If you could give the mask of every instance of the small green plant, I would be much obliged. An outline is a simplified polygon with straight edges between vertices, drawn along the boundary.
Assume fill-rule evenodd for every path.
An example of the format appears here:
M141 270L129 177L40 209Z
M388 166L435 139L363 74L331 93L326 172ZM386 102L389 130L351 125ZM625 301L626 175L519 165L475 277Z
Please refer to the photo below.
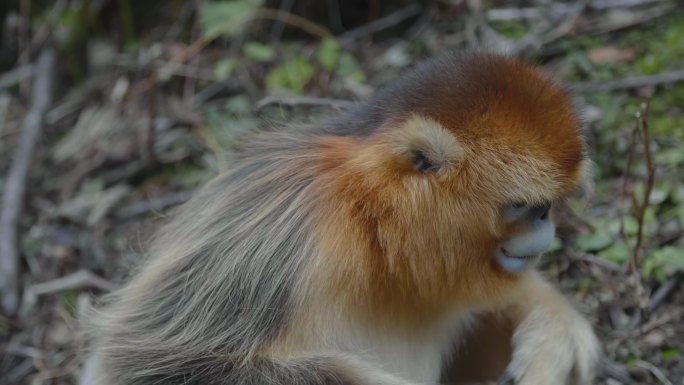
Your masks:
M301 94L311 79L314 73L314 69L313 65L302 57L299 57L271 70L266 79L266 83L269 90L286 90L296 94Z

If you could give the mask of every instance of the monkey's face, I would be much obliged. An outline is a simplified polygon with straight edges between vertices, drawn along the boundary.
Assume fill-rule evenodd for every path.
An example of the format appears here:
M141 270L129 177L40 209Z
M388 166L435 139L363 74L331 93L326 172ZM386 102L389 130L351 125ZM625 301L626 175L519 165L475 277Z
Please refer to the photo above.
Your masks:
M550 202L558 200L575 186L582 172L583 146L577 127L565 141L577 146L577 161L566 171L558 162L553 148L540 150L530 139L526 147L504 135L474 138L466 132L454 132L435 120L424 116L415 115L401 122L393 122L373 138L363 141L352 138L328 138L324 160L329 161L321 199L327 206L321 210L325 255L337 256L328 262L336 277L343 277L334 290L340 293L358 292L357 300L371 292L381 298L380 302L412 310L427 303L434 309L444 308L444 304L454 300L464 304L480 303L505 295L523 272L529 270L554 240L554 226L549 216Z

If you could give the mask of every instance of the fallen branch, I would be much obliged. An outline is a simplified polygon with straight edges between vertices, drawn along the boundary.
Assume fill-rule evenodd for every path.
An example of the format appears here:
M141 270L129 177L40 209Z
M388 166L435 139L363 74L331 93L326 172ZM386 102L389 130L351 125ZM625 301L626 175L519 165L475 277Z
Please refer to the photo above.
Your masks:
M635 366L645 369L651 372L653 376L657 378L663 385L673 385L673 384L658 367L649 362L641 360L636 360L634 363Z
M16 151L6 179L0 217L0 287L2 310L8 314L15 314L18 304L18 298L17 277L19 273L19 254L17 242L17 229L23 206L23 201L28 173L31 163L36 142L40 134L45 113L52 102L52 87L55 63L55 51L50 47L45 47L41 53L34 68L34 78L31 95L32 101L29 111L23 123L22 131Z
M0 76L0 89L8 88L20 83L26 79L30 78L33 73L33 65L24 65L26 66L21 66L12 70L8 71Z
M657 3L670 3L670 0L593 0L590 5L591 9L600 10L615 8L638 7L646 5Z
M560 19L553 22L547 21L543 23L541 30L529 32L512 47L512 53L517 56L524 56L545 46L567 35L575 29L577 20L587 7L589 2L588 0L576 1L570 5L567 13Z
M632 28L645 23L651 22L659 18L669 15L674 11L676 11L676 4L672 3L662 3L664 4L647 9L639 11L638 16L627 18L623 20L608 20L604 22L596 23L587 23L581 28L577 32L581 34L597 35L604 34L628 28Z
M649 313L653 313L658 306L678 287L681 277L682 276L676 275L660 286L656 292L652 295L648 305L648 309Z
M380 31L390 28L418 15L422 12L422 7L416 3L411 3L411 4L395 12L389 14L359 27L346 32L338 36L339 41L344 44L348 44L355 40L368 35L371 35Z
M116 212L116 217L119 219L126 220L141 216L151 212L160 212L170 207L182 204L188 200L193 195L194 191L183 191L176 193L170 194L156 198L142 201L124 207Z
M590 263L614 273L621 273L625 270L622 267L615 263L595 256L591 254L578 254L572 256L572 259L585 262Z
M534 19L551 16L552 17L560 17L575 12L571 3L558 3L549 6L537 7L499 8L488 9L486 12L487 19L491 21L516 21ZM594 0L587 4L589 9L598 11L619 8L628 8L641 7L654 4L671 3L667 0Z
M256 113L271 105L276 105L292 107L301 106L320 106L341 109L348 109L354 106L354 102L346 100L322 98L310 97L282 97L269 96L260 100L256 105L254 109Z
M22 303L22 313L33 307L38 297L42 295L51 294L73 289L78 289L86 287L91 287L106 291L116 290L119 286L96 275L88 270L82 269L72 274L42 283L30 285L25 290Z
M601 82L594 82L576 83L571 85L572 90L576 92L612 91L630 89L648 86L654 86L664 84L672 84L678 82L684 81L684 70L678 70L655 75L643 76L639 76L630 78Z
M25 291L25 296L37 296L55 293L72 289L79 289L85 287L91 287L106 291L116 290L119 286L94 274L88 270L83 269L74 273L49 281L28 286Z
M649 129L649 104L643 104L636 116L636 127L643 143L645 162L646 163L647 179L645 183L645 190L643 198L641 202L637 202L636 195L633 199L636 212L635 215L638 224L635 244L631 261L631 273L639 275L638 270L642 266L645 256L644 235L645 221L645 215L649 205L650 197L655 181L655 167L652 160L650 134Z

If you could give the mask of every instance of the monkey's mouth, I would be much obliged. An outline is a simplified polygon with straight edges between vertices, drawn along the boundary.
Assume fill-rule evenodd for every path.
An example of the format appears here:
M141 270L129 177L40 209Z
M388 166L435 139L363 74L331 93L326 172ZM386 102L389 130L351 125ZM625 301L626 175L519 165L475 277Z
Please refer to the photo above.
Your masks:
M509 258L519 259L524 260L533 259L537 257L537 255L526 255L520 256L510 255L505 248L500 248L501 253L506 257Z
M495 254L495 257L501 267L508 272L516 274L524 272L534 267L539 259L539 255L512 255L504 248L498 248Z

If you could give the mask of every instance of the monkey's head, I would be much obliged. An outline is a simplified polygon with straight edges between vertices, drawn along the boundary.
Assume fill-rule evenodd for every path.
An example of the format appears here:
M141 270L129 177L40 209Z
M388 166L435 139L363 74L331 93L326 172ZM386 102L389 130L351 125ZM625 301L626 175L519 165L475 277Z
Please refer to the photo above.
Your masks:
M324 210L325 247L338 259L331 262L346 293L356 287L364 296L372 289L383 302L407 307L428 303L438 306L446 301L481 304L506 294L550 245L554 237L554 226L549 217L550 206L578 185L585 168L585 144L570 96L532 66L511 58L482 54L465 56L448 56L422 67L383 92L368 106L374 127L363 135L326 138L324 167L329 177L320 200L327 206Z

